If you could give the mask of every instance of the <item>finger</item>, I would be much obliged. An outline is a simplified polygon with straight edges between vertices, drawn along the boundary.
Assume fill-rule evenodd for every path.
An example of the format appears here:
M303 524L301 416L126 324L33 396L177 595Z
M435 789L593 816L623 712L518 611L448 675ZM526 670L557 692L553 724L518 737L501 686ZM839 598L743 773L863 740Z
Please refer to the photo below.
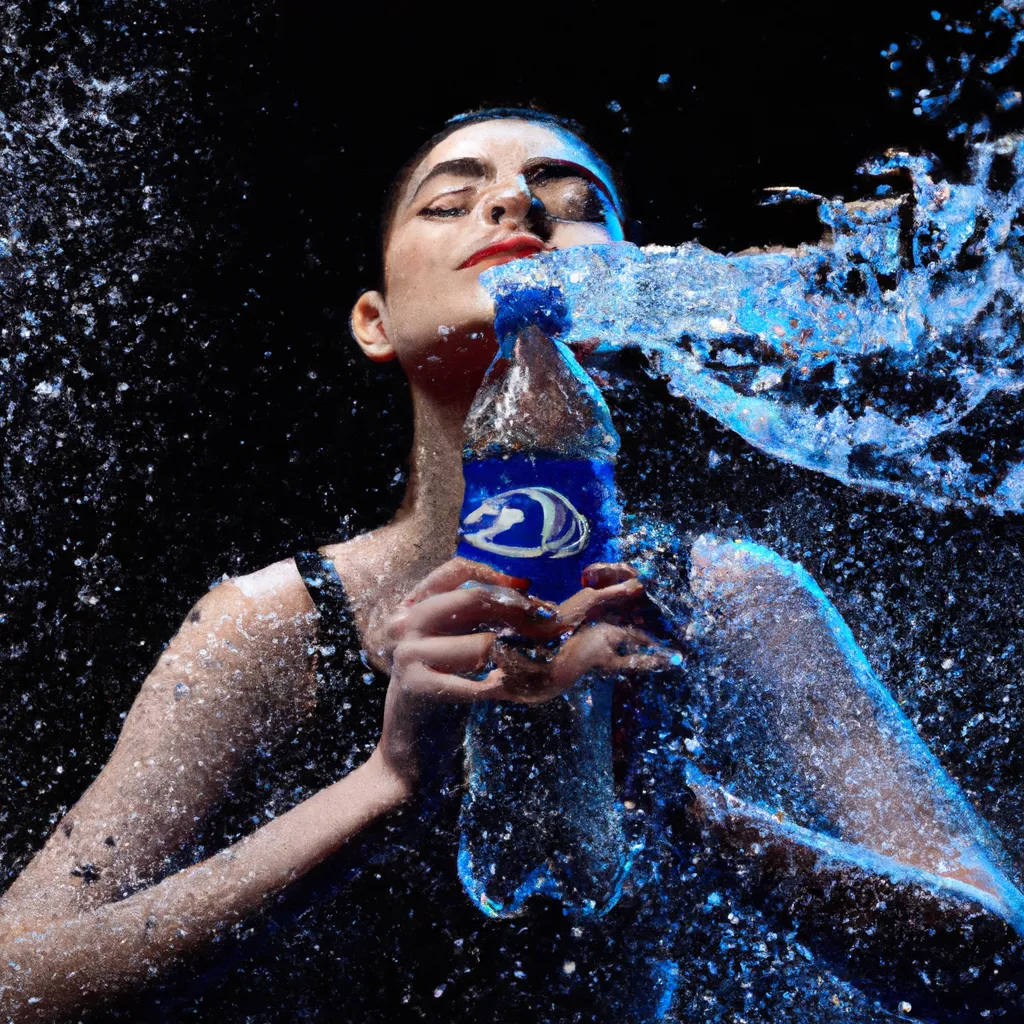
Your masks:
M430 573L407 594L404 600L405 606L411 606L434 595L451 591L468 582L476 582L525 591L529 585L530 580L501 573L487 565L460 557L451 559Z
M581 578L582 587L599 589L632 579L637 577L637 572L629 563L619 562L614 563L598 562L589 565L584 569Z
M552 698L562 691L555 689L542 690L532 687L524 687L513 672L498 666L480 681L467 680L459 676L437 672L421 665L418 670L410 673L408 678L403 680L403 687L409 695L421 700L443 703L473 703L486 700L522 703L538 703Z
M677 659L681 660L681 656L667 651L663 653L653 653L647 654L635 653L623 656L615 663L609 666L608 671L618 675L629 676L648 673L661 672L678 667Z
M682 663L682 657L677 651L660 645L641 629L599 623L584 626L564 643L558 653L550 662L536 661L503 643L500 637L492 649L492 658L503 672L502 693L493 699L505 699L523 703L539 703L547 701L571 688L585 675L594 670L621 677L666 670Z
M611 588L604 588L582 605L585 609L582 622L594 622L602 619L622 625L631 625L642 628L662 642L674 643L679 630L673 624L673 615L647 588L643 581L636 579L637 587L626 587L625 592Z
M407 694L421 700L442 703L471 703L483 700L504 699L502 684L503 673L501 669L494 669L482 680L476 681L437 671L421 663L402 677L402 687Z
M577 634L593 634L601 638L606 643L613 645L617 651L629 653L640 651L652 650L668 657L682 656L675 648L666 645L646 630L637 626L599 622L584 626Z
M552 685L565 689L589 671L596 670L611 673L633 674L639 672L663 670L682 663L682 656L678 651L662 646L643 630L603 622L584 626L564 643L550 665Z
M614 670L620 672L657 670L681 666L684 660L682 652L673 646L653 636L645 629L633 626L619 626L599 623L587 629L603 628L606 642L615 646L612 656Z
M491 660L492 649L497 638L494 632L486 632L459 636L423 637L405 641L396 649L394 663L397 670L401 672L415 663L421 663L436 671L444 673L472 673L481 671Z
M525 652L499 638L492 648L491 655L496 667L502 671L502 685L505 692L505 698L527 703L548 699L561 690L557 685L552 686L550 661L532 658Z
M612 611L621 611L637 604L644 594L644 586L639 579L633 578L598 589L584 588L559 605L559 615L566 628L572 628L599 614L606 614Z
M559 635L564 630L556 606L522 594L510 588L474 583L450 592L433 595L408 610L402 618L403 635L415 634L424 635L437 634L448 635L465 634L481 628L506 627L530 637L548 639Z

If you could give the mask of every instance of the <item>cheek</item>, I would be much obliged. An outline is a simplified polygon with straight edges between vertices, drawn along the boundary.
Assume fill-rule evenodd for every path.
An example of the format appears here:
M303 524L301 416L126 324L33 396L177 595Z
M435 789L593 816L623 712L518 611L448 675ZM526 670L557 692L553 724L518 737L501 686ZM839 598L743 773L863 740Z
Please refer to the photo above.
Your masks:
M387 256L387 278L389 291L395 287L405 290L413 288L425 278L433 277L438 271L436 252L430 246L411 241L390 246Z
M576 245L582 245L622 241L623 235L617 224L612 229L603 224L591 223L562 223L557 224L551 238L551 244L558 248L566 248Z
M429 338L436 338L438 326L457 327L489 322L493 314L490 300L474 272L454 270L451 265L454 260L451 244L445 239L429 238L404 238L389 247L387 258L386 289L392 327L398 333L399 344L420 344Z

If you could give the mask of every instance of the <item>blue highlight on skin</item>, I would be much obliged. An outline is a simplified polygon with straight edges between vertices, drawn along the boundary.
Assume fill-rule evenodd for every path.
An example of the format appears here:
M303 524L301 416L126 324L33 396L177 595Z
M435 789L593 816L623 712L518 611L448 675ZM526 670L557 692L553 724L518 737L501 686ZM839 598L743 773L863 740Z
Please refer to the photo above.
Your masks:
M743 560L767 566L778 577L790 579L811 601L814 617L823 623L833 636L846 665L856 674L858 687L868 695L892 740L901 746L907 759L940 790L945 806L940 809L950 824L950 832L970 840L975 848L949 851L962 866L980 870L994 882L1000 893L996 897L960 880L921 870L874 851L861 844L847 842L789 823L778 822L773 809L750 804L748 810L794 841L811 847L835 860L844 861L898 881L912 881L975 899L1008 921L1024 937L1024 895L1008 881L1010 866L991 831L977 816L958 787L920 737L907 717L873 670L844 619L811 576L801 565L788 561L771 550L749 541L729 541L731 553ZM684 771L688 782L716 786L688 761ZM717 541L707 534L698 542L708 545ZM704 597L713 605L717 594Z
M1001 515L1024 512L1024 459L995 445L973 459L960 456L955 443L973 417L984 429L1004 427L986 413L993 401L1024 391L1022 312L1024 267L1018 211L1024 208L1024 141L1008 138L973 145L967 180L946 180L929 157L892 152L860 168L875 197L850 204L792 187L770 191L765 204L816 203L823 238L786 251L721 255L692 242L673 247L606 244L555 251L490 269L480 277L500 310L521 291L554 296L561 315L559 342L598 341L601 350L638 347L677 397L686 398L752 444L783 461L933 508L983 508ZM877 724L878 734L915 779L920 777L946 844L925 869L843 832L863 825L855 812L832 828L809 827L771 803L787 784L755 766L765 793L727 803L719 812L759 824L766 839L811 853L818 870L838 876L883 879L894 886L984 908L1024 936L1024 901L1000 846L872 669L840 614L806 570L756 543L728 542L730 556L791 584L813 622L826 631L849 682ZM648 848L632 880L652 910L670 920L682 877L668 875L658 853L679 843L665 825L682 788L726 792L701 771L708 759L700 730L690 738L669 727L682 713L699 725L691 678L680 673L643 690L641 715L651 743L633 770L656 780L647 819ZM662 536L655 524L627 516L626 549L656 542L677 553L682 539ZM699 615L701 603L715 604L715 593L689 598L683 578L658 581ZM759 736L736 734L736 757L755 758ZM930 117L956 96L919 97ZM706 913L724 912L722 893L712 890L705 898ZM990 892L952 875L984 879ZM871 372L880 365L886 368L882 389ZM705 535L697 544L725 544Z

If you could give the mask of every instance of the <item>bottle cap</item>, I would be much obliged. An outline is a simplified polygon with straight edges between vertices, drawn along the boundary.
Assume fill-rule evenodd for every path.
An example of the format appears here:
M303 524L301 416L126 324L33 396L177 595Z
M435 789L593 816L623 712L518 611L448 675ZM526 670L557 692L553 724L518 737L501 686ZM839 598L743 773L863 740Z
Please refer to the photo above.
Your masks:
M528 326L533 325L549 338L555 338L568 328L570 321L569 313L561 289L556 287L525 287L500 291L496 296L494 325L497 339L504 355L511 356L516 337Z

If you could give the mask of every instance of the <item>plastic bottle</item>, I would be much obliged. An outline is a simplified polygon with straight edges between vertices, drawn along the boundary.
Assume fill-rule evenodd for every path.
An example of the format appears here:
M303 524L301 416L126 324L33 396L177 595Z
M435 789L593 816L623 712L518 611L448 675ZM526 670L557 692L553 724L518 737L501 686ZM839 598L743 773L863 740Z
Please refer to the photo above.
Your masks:
M466 421L465 490L458 553L512 575L529 578L533 595L560 602L581 588L581 569L593 562L615 560L621 513L612 470L620 442L600 392L566 347L550 338L561 326L557 296L521 291L500 307L495 323L501 348L486 375ZM571 913L602 914L617 902L631 860L613 785L611 719L613 680L591 673L568 691L545 703L484 702L471 707L465 740L467 787L460 819L459 875L467 892L483 911L494 918L518 916L531 896L539 894L559 899Z

